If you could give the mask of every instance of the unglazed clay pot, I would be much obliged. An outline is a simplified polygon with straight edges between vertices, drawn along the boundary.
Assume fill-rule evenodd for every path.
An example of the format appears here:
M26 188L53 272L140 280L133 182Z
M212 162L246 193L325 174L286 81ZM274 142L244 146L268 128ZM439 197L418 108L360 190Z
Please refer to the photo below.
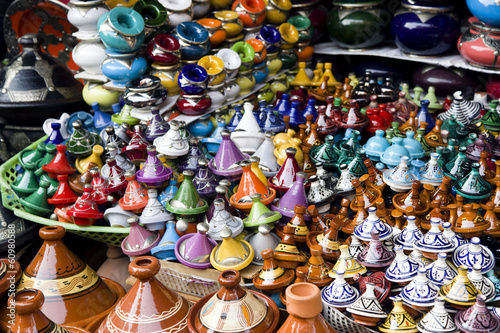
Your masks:
M60 226L47 226L40 229L39 234L44 241L38 253L26 269L17 287L17 291L36 286L44 294L46 301L41 307L42 312L51 320L57 324L66 324L83 327L92 322L103 320L104 318L124 294L124 289L117 283L108 279L102 279L85 263L71 252L62 241L66 230Z
M156 258L149 256L135 258L129 265L129 273L137 279L134 285L112 311L96 332L98 333L111 332L127 332L131 333L142 332L173 332L188 333L187 322L188 313L191 307L191 303L165 286L155 278L161 267L160 262Z
M313 332L318 333L336 333L337 331L328 324L321 314L323 307L321 299L320 289L313 284L305 282L295 283L286 289L286 302L289 315L277 333Z
M188 322L189 332L193 333L198 332L243 332L252 333L263 332L270 333L275 332L278 324L279 316L279 310L276 304L267 296L255 291L245 289L240 286L241 276L239 272L235 270L226 270L220 274L218 279L221 289L216 293L212 293L204 297L196 303L190 312Z

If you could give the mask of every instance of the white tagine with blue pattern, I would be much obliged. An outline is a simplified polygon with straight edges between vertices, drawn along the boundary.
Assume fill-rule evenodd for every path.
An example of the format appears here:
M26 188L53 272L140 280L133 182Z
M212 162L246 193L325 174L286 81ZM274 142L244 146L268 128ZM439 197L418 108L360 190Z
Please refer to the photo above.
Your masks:
M470 243L464 244L457 248L453 255L453 263L457 266L464 265L468 267L470 272L472 269L474 264L479 264L481 267L481 273L484 274L493 269L495 263L495 259L492 252L486 247L480 244L480 239L477 237L473 237Z
M429 308L434 306L435 300L439 293L439 289L427 278L427 270L423 267L419 267L417 277L402 289L401 294L403 301L409 304L418 308Z
M458 273L457 269L451 262L447 261L447 253L438 253L438 257L437 260L431 263L426 266L427 272L427 276L436 286L440 287L445 284L450 283L453 279Z
M392 236L392 227L386 223L381 220L376 214L377 208L371 206L368 210L368 217L362 222L357 225L354 229L354 235L361 240L366 241L371 241L371 231L379 231L379 240L382 241L387 239Z
M405 255L402 245L397 245L394 249L396 256L394 260L387 269L385 273L386 278L391 282L402 283L408 282L412 280L417 275L417 271L420 265L413 259Z

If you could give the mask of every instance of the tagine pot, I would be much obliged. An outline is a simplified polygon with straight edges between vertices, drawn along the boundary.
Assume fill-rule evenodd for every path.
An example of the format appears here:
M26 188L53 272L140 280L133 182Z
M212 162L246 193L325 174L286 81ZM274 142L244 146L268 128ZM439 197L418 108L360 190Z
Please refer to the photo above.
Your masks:
M79 108L82 102L82 85L74 78L72 73L64 66L45 53L41 51L40 47L42 42L35 34L27 34L19 38L18 43L22 46L23 50L20 54L15 56L0 72L0 76L2 80L0 98L0 115L11 124L18 124L23 126L32 125L40 126L47 117L58 117L68 109ZM18 65L23 64L21 69ZM44 65L39 69L40 64Z
M275 303L267 296L252 290L247 290L240 286L241 275L238 271L232 270L226 270L219 275L219 282L221 289L216 293L209 294L196 303L190 313L188 320L188 327L190 332L231 331L262 332L266 332L270 333L275 331L278 324L279 316L279 310ZM244 320L238 320L240 313L253 313L252 317L243 316ZM221 319L221 313L228 315Z
M75 326L84 327L93 322L101 322L124 295L124 289L117 283L111 280L99 277L89 266L71 252L62 241L66 230L60 226L47 226L40 229L39 234L44 241L38 253L25 270L16 290L20 291L26 288L32 288L36 286L44 294L46 301L41 307L41 311L52 321L57 324L64 324ZM81 288L75 289L69 289L62 286L81 284ZM57 282L66 282L58 288L48 287L43 287L52 285Z
M136 280L133 286L116 306L96 332L102 333L107 332L113 332L113 329L118 329L129 332L142 332L156 330L167 330L171 329L184 333L188 333L187 323L188 313L192 305L183 297L174 292L165 286L155 278L161 268L159 260L150 256L135 258L129 265L129 272ZM158 313L168 313L168 316L159 316Z
M43 314L40 309L44 302L44 295L40 290L28 288L17 292L11 296L7 302L11 304L16 314L9 329L9 332L17 333L20 332L42 332L47 333L51 332L72 333L88 333L89 331L83 328L65 325L60 326L52 321Z
M374 291L376 287L375 283L366 283L366 290L354 303L347 307L347 311L351 313L356 323L361 324L367 326L377 326L378 322L387 317L387 314L382 307L376 297Z

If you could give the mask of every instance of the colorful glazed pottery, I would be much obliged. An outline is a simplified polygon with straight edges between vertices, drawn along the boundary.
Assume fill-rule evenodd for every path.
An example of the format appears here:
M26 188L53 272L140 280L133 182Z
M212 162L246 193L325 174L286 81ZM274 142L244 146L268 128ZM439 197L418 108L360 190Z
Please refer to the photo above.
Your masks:
M124 293L123 288L113 281L108 279L101 279L96 272L69 250L62 241L66 230L60 226L47 226L40 229L39 234L44 241L38 253L24 271L23 275L16 288L18 292L24 289L30 289L36 286L40 292L43 292L46 302L40 308L44 315L57 324L64 324L81 326L87 326L91 321L102 319L114 306ZM79 288L66 288L71 285L80 286Z
M480 243L480 239L477 237L473 237L470 242L462 245L457 248L453 254L453 263L457 266L465 265L471 271L475 263L481 265L481 273L485 274L489 271L492 270L495 264L495 259L490 249Z
M403 300L399 297L392 298L394 307L387 317L383 323L378 326L378 328L381 332L388 333L406 332L411 333L417 333L417 323L403 307Z
M438 256L436 260L426 265L427 276L432 283L437 286L440 287L452 281L457 274L457 269L450 261L446 260L448 254L444 253L438 253Z
M425 257L433 259L436 259L439 252L447 253L455 251L455 246L451 243L448 240L442 233L439 227L441 223L441 219L432 218L430 222L431 224L431 229L419 240L415 241L414 248L422 252Z
M344 271L341 269L335 271L336 279L328 286L323 289L321 295L322 300L324 309L323 312L328 311L327 308L332 307L340 309L344 309L348 306L354 303L359 296L359 291L348 284L344 278Z
M366 267L359 264L349 252L347 245L341 245L339 248L341 254L340 255L332 270L330 270L329 275L334 278L337 270L344 270L344 278L349 280L358 275L364 275L367 271Z
M443 285L440 290L440 295L447 301L452 304L452 306L460 308L468 307L474 304L476 297L480 292L476 289L474 285L469 279L467 275L468 268L462 265L458 267L458 275L454 277L452 281Z
M129 256L140 256L149 253L154 247L158 245L161 237L159 233L148 230L139 224L139 217L135 216L128 217L127 222L130 226L130 232L128 236L123 240L121 246L123 253Z
M403 288L400 295L403 301L418 309L424 310L429 309L434 306L436 297L437 297L439 292L439 288L437 287L428 279L426 274L427 270L423 267L419 267L417 276L407 285Z
M199 269L205 269L211 267L210 258L210 253L217 244L217 242L208 238L206 234L209 229L208 225L205 223L198 223L196 227L197 229L197 233L189 233L181 237L175 244L175 256L181 263L189 267Z
M208 203L203 199L201 199L192 181L193 173L192 171L187 170L183 172L184 179L178 189L173 198L166 203L165 206L167 210L179 216L181 216L189 220L189 221L196 220L198 215L208 211Z
M222 238L222 242L213 249L210 256L210 261L213 267L220 271L223 271L227 269L241 270L248 266L252 261L254 256L254 250L246 240L235 240L232 236L232 231L228 228L224 228L220 233L220 237Z
M379 239L379 232L375 230L371 232L371 239L367 247L358 255L357 260L360 264L369 268L384 268L389 266L395 258L395 254L387 249L383 243Z
M265 250L269 249L273 249L277 247L281 240L276 234L271 232L271 228L268 224L264 224L258 226L257 232L247 235L245 239L254 249L254 256L252 264L262 266L264 263L264 259L261 255Z
M492 332L498 331L500 323L496 317L492 314L489 311L485 306L486 298L484 295L480 294L476 296L476 300L474 304L468 309L462 310L457 313L455 317L455 322L457 326L462 332L469 333Z
M129 266L129 270L132 276L136 278L136 281L132 287L100 326L96 332L111 332L115 329L124 330L131 332L151 331L157 328L161 330L176 330L179 332L188 332L187 323L188 315L191 305L186 299L171 290L165 286L155 278L161 268L159 260L150 256L133 259ZM169 314L162 316L158 314Z
M472 271L468 272L468 276L469 280L473 283L477 290L486 297L486 302L490 302L494 300L496 296L496 291L494 283L485 276L483 276L481 272L481 268L480 264L474 264Z
M280 291L284 289L290 284L291 284L295 277L295 272L292 270L284 270L278 266L276 262L273 258L273 249L267 249L262 251L263 267L259 273L253 279L254 286L259 289L271 292L275 292Z
M390 265L385 272L386 277L389 281L401 284L405 284L409 282L414 280L417 275L418 268L420 267L418 263L411 258L404 254L402 245L397 245L393 248L396 254L394 261Z
M368 210L368 217L361 223L357 225L354 229L354 235L359 239L365 241L370 241L372 238L372 232L377 230L379 240L382 241L392 237L392 227L386 223L381 220L377 215L377 208L371 206Z
M445 299L439 295L435 300L433 309L426 314L425 314L417 324L417 328L419 332L424 333L458 333L458 328L451 316L445 307Z
M353 316L356 323L368 326L376 326L379 321L387 317L387 314L382 307L376 297L374 291L377 286L373 283L366 283L366 290L353 304L349 305L346 309Z
M253 202L252 207L247 217L243 221L245 227L250 228L256 228L262 225L268 225L271 227L281 219L282 215L276 211L272 211L263 204L261 200L262 195L260 193L256 193L249 196Z

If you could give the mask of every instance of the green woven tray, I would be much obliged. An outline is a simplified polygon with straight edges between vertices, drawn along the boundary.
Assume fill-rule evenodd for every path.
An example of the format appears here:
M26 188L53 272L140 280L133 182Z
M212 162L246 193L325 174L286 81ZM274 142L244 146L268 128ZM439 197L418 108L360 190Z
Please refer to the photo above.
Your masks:
M100 226L80 226L68 223L63 223L31 214L25 211L17 195L10 186L16 179L16 173L15 169L18 164L19 153L0 166L0 186L2 202L4 207L13 211L15 215L26 220L45 225L59 225L64 227L67 231L81 236L99 241L111 245L120 247L122 241L129 233L129 228L110 227ZM36 149L38 143L45 141L48 137L46 136L35 142L26 148L29 149Z

